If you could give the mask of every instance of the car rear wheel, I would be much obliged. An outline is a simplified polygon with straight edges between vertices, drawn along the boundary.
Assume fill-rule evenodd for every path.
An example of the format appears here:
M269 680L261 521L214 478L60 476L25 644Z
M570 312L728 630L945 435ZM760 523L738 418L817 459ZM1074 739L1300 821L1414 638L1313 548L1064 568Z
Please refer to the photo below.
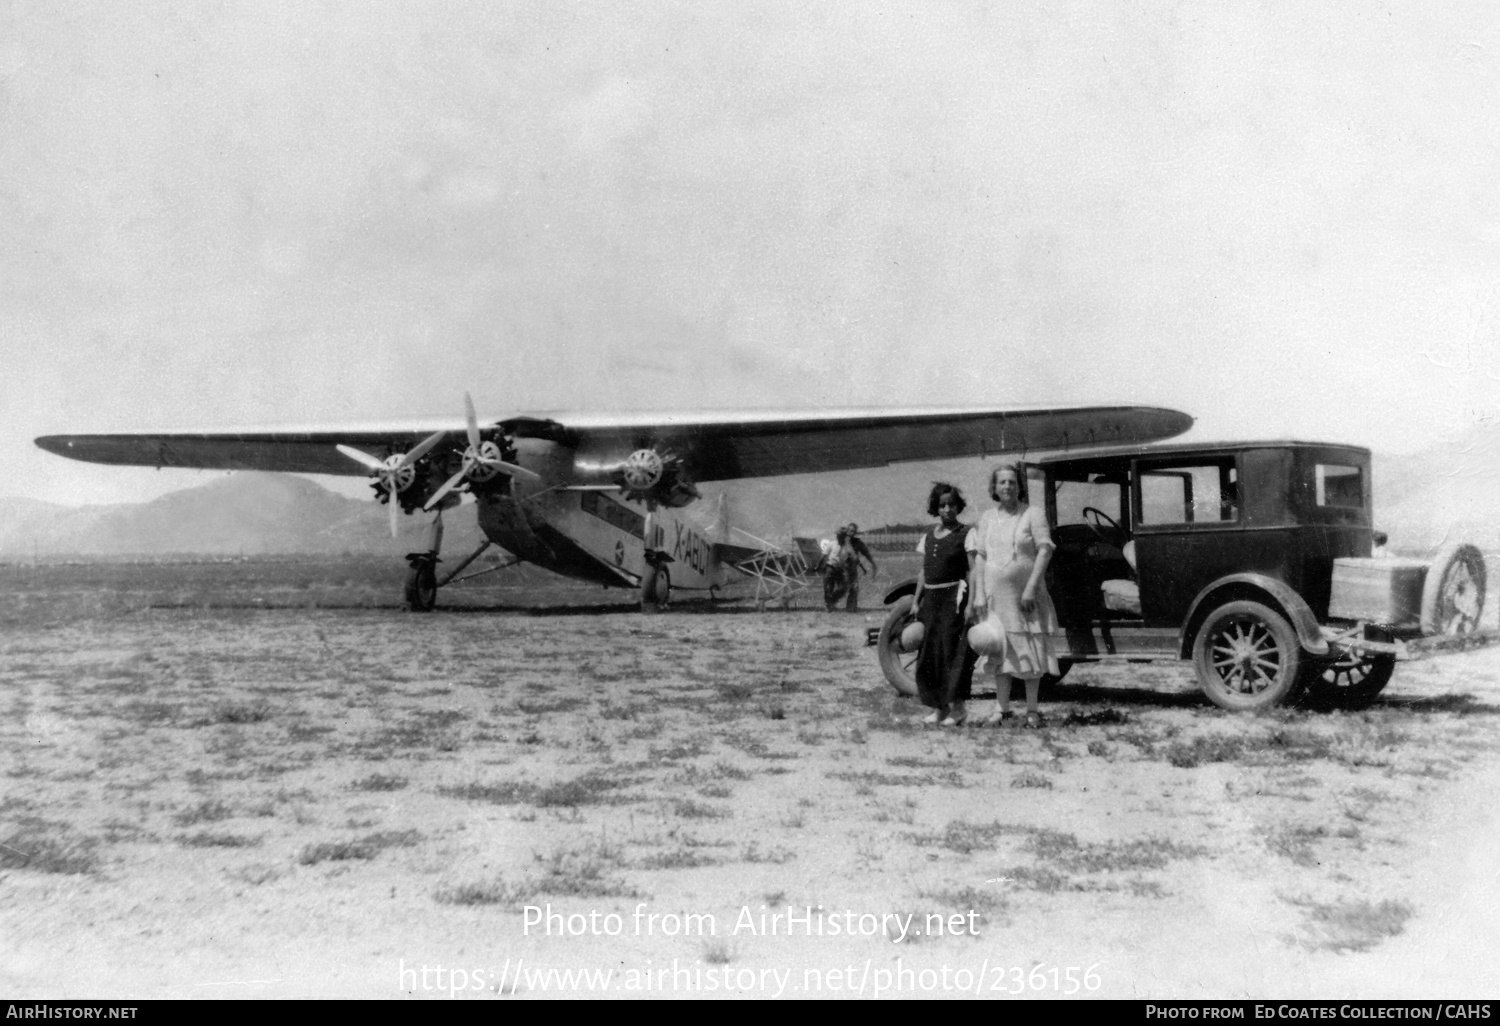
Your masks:
M1347 652L1335 658L1321 661L1313 667L1314 675L1309 682L1309 699L1316 704L1350 708L1360 708L1372 702L1389 682L1394 672L1396 661L1395 655ZM1369 640L1390 641L1390 635L1382 630Z
M1236 711L1257 711L1272 708L1292 698L1298 685L1303 653L1294 629L1281 614L1259 602L1238 599L1211 611L1198 633L1194 645L1194 665L1201 688L1211 701L1223 708Z
M912 697L917 696L917 684L915 678L915 670L920 652L904 652L901 648L901 636L904 629L914 618L914 603L912 595L904 595L893 603L877 637L877 651L880 667L888 682L902 695Z

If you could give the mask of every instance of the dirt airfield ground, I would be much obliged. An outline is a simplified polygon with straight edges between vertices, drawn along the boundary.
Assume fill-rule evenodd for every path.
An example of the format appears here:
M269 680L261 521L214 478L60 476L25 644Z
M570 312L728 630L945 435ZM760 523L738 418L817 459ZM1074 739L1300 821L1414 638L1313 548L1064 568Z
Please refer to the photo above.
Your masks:
M886 994L1004 997L1470 997L1494 994L1500 966L1500 649L1402 664L1381 703L1357 714L1290 710L1259 718L1226 715L1200 699L1184 665L1075 670L1048 705L1049 730L933 730L883 682L863 633L880 615L690 607L652 618L627 611L622 593L529 583L445 594L461 608L419 617L395 607L391 568L334 563L143 567L0 567L0 732L0 992L12 997L449 997L593 995L628 996L872 996ZM566 991L553 970L595 973ZM528 926L528 905L564 918Z

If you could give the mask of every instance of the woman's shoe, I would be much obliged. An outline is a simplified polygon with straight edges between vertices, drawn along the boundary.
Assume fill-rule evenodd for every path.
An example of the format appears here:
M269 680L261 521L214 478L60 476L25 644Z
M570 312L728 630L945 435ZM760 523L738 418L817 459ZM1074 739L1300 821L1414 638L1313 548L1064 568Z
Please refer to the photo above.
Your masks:
M937 725L944 718L944 714L942 710L934 710L920 721L923 725Z
M999 727L1004 725L1006 721L1012 718L1012 714L1007 711L997 711L987 715L978 721L977 725L981 727Z
M1044 722L1040 714L1036 712L1027 712L1024 725L1027 729L1037 729L1044 727Z
M940 726L947 727L955 727L963 725L968 720L968 715L967 711L957 711L950 714L941 721Z

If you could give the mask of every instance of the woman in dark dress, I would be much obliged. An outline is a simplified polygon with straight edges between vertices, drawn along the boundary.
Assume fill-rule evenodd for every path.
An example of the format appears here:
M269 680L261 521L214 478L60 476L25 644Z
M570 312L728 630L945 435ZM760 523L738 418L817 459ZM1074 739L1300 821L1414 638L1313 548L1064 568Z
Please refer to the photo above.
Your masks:
M940 522L926 533L918 546L924 557L922 573L918 580L914 601L923 636L915 673L920 701L934 710L923 722L955 727L966 721L972 674L977 657L967 644L967 580L970 568L965 542L969 527L957 521L966 504L959 490L948 483L935 483L929 495L928 513Z

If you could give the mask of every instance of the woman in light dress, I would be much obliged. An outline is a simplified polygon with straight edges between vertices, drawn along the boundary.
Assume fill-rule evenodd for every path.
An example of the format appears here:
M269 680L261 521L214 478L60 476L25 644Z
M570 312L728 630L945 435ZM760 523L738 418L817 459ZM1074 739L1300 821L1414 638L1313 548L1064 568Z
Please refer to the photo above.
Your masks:
M1025 476L1016 464L1003 464L991 473L989 492L998 505L983 514L966 542L975 557L972 571L973 613L977 624L968 632L970 646L988 657L988 669L995 675L997 702L995 711L984 724L1000 724L1009 718L1013 682L1018 677L1026 683L1026 727L1041 727L1038 700L1041 676L1060 673L1050 636L1056 629L1056 614L1045 584L1045 572L1055 547L1043 511L1027 505Z

